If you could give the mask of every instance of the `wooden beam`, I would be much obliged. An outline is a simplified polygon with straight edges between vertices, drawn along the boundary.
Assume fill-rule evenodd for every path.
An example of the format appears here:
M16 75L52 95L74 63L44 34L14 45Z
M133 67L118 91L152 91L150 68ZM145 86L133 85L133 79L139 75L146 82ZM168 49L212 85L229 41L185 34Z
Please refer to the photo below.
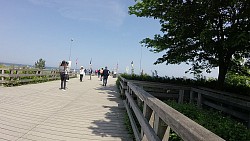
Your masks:
M125 93L127 98L137 118L137 119L139 122L146 136L149 141L160 141L159 137L156 135L153 129L149 124L145 117L143 115L138 107L131 96L126 92Z

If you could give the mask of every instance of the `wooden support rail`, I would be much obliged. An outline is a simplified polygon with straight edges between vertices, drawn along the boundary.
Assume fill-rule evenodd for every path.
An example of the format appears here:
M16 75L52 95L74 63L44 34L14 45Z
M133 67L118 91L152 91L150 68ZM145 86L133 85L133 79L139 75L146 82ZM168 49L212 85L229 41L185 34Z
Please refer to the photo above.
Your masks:
M134 82L126 81L123 77L122 81L127 83L126 89L124 89L126 97L126 100L124 100L125 106L128 112L130 120L132 125L136 140L141 141L139 140L157 141L162 140L167 141L169 138L170 129L177 133L183 140L188 141L223 141L223 139L196 123L190 119L169 106L150 94L138 86L132 83ZM136 119L140 125L141 131L139 131L135 123ZM134 113L136 118L134 120L134 116L131 114ZM183 95L183 91L179 95ZM124 85L120 87L122 89Z
M143 81L129 80L124 80L123 78L123 81L131 82L131 83L135 84L155 97L159 98L160 99L173 99L177 101L178 103L182 103L184 101L192 103L195 103L198 107L203 108L201 107L207 106L216 110L218 110L230 115L239 119L250 129L250 97L248 96L244 96L231 93L214 90L202 87L198 87L194 88L195 87L180 86L171 84L152 82Z
M4 84L21 83L30 82L36 80L36 79L40 80L41 79L42 81L42 77L46 77L46 79L51 80L59 79L60 78L60 74L59 74L58 70L50 70L32 69L12 69L0 68L0 84ZM74 73L70 73L69 75L70 77L74 77L77 75ZM38 78L34 79L32 79L36 77Z

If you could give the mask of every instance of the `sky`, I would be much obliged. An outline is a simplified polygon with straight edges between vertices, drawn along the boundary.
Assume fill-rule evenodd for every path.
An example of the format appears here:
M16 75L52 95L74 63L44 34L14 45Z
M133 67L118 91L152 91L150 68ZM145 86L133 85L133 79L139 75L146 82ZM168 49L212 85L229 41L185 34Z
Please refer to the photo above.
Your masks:
M165 53L155 53L151 52L146 48L141 46L140 41L147 37L151 38L156 34L161 34L159 21L151 18L141 18L128 14L128 7L135 4L134 0L44 0L0 0L0 62L34 65L36 61L41 58L46 61L46 67L57 67L62 60L71 60L72 64L71 68L73 69L81 67L90 68L90 60L93 69L98 69L107 66L111 71L118 65L119 72L131 72L131 62L133 61L135 73L139 74L140 70L147 74L151 75L152 71L156 70L160 76L179 77L185 76L191 78L194 76L191 74L185 74L185 72L191 66L183 65L168 65L164 64L152 65L160 57ZM218 69L214 69L211 74L202 74L208 77L217 77L218 73Z

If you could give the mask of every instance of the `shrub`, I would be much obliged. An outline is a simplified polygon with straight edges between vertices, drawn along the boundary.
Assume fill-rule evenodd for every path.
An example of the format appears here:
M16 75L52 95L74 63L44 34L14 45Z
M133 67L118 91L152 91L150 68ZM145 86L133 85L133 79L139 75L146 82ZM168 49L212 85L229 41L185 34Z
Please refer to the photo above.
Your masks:
M238 141L240 140L245 141L250 140L250 131L241 123L229 117L224 115L220 112L212 110L201 109L196 106L197 105L187 103L181 104L179 104L174 101L165 101L165 103L166 103L178 111L185 115L199 124L204 127L216 134L222 138L228 141Z
M195 87L199 86L213 89L217 89L217 79L207 79L209 80L203 79L196 79L198 80L191 79L187 79L164 76L166 77L152 77L148 75L137 75L133 74L133 75L126 74L122 74L121 76L127 79L143 81L148 81L165 83L169 83L173 84L190 86ZM224 85L223 91L234 93L242 95L250 95L250 79L249 80L247 79L249 81L243 81L246 83L244 84L242 79L238 85L234 85L236 84L232 82L234 80L228 81L226 81ZM249 85L247 85L248 83Z

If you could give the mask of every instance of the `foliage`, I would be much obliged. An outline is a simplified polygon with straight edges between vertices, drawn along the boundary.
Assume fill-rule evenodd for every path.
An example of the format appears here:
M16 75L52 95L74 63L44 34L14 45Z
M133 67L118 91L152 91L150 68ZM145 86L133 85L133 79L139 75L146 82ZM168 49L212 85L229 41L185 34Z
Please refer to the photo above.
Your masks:
M174 101L166 101L166 103L175 109L188 117L214 133L226 140L231 141L238 141L239 139L243 141L244 140L245 141L250 139L250 131L244 125L229 117L224 116L222 113L212 110L206 110L197 108L197 106L193 104L186 104L188 103L183 104L179 104Z
M1 64L0 63L0 68L5 68L5 65Z
M128 114L126 113L124 117L124 121L127 131L128 129L128 134L130 135L133 140L134 141L135 141L135 138L131 124Z
M45 69L45 59L44 61L41 57L36 63L35 61L35 68L44 69Z
M237 86L250 87L250 77L237 74L231 72L227 74L226 77L226 83L232 85Z
M30 76L28 77L23 77L19 79L15 78L14 78L9 82L11 83L4 83L4 86L9 87L24 85L29 84L33 84L47 82L51 80L46 76ZM6 78L5 80L10 80L10 78ZM53 80L59 80L59 78L55 79Z
M148 75L138 75L132 74L134 75L125 74L121 74L121 76L127 79L137 80L142 81L148 81L164 83L169 83L173 84L189 86L194 87L199 87L197 86L204 87L214 89L216 89L217 81L216 79L207 79L209 80L203 79L201 78L196 80L192 79L187 79L164 76L166 77L152 77ZM228 82L228 78L223 88L223 91L234 93L242 95L250 95L250 91L249 80L248 82L247 80L248 84L242 85L234 85L234 83L232 83Z
M228 70L234 70L235 66L237 66L237 62L234 58L238 59L249 58L250 51L249 42L250 38L249 34L250 16L250 4L248 0L229 1L207 0L180 0L176 1L162 0L135 0L138 2L133 6L129 7L129 13L140 17L144 17L158 19L161 25L162 36L159 34L154 36L154 39L147 38L142 40L141 43L147 47L153 49L150 51L157 53L164 51L167 52L155 62L155 64L167 62L165 64L179 64L184 62L193 66L188 70L196 74L204 70L208 72L215 67L219 67L219 72L218 81L221 86L224 84L225 76Z
M119 92L120 93L121 93L120 88L120 80L121 80L119 76L116 81L116 85Z

